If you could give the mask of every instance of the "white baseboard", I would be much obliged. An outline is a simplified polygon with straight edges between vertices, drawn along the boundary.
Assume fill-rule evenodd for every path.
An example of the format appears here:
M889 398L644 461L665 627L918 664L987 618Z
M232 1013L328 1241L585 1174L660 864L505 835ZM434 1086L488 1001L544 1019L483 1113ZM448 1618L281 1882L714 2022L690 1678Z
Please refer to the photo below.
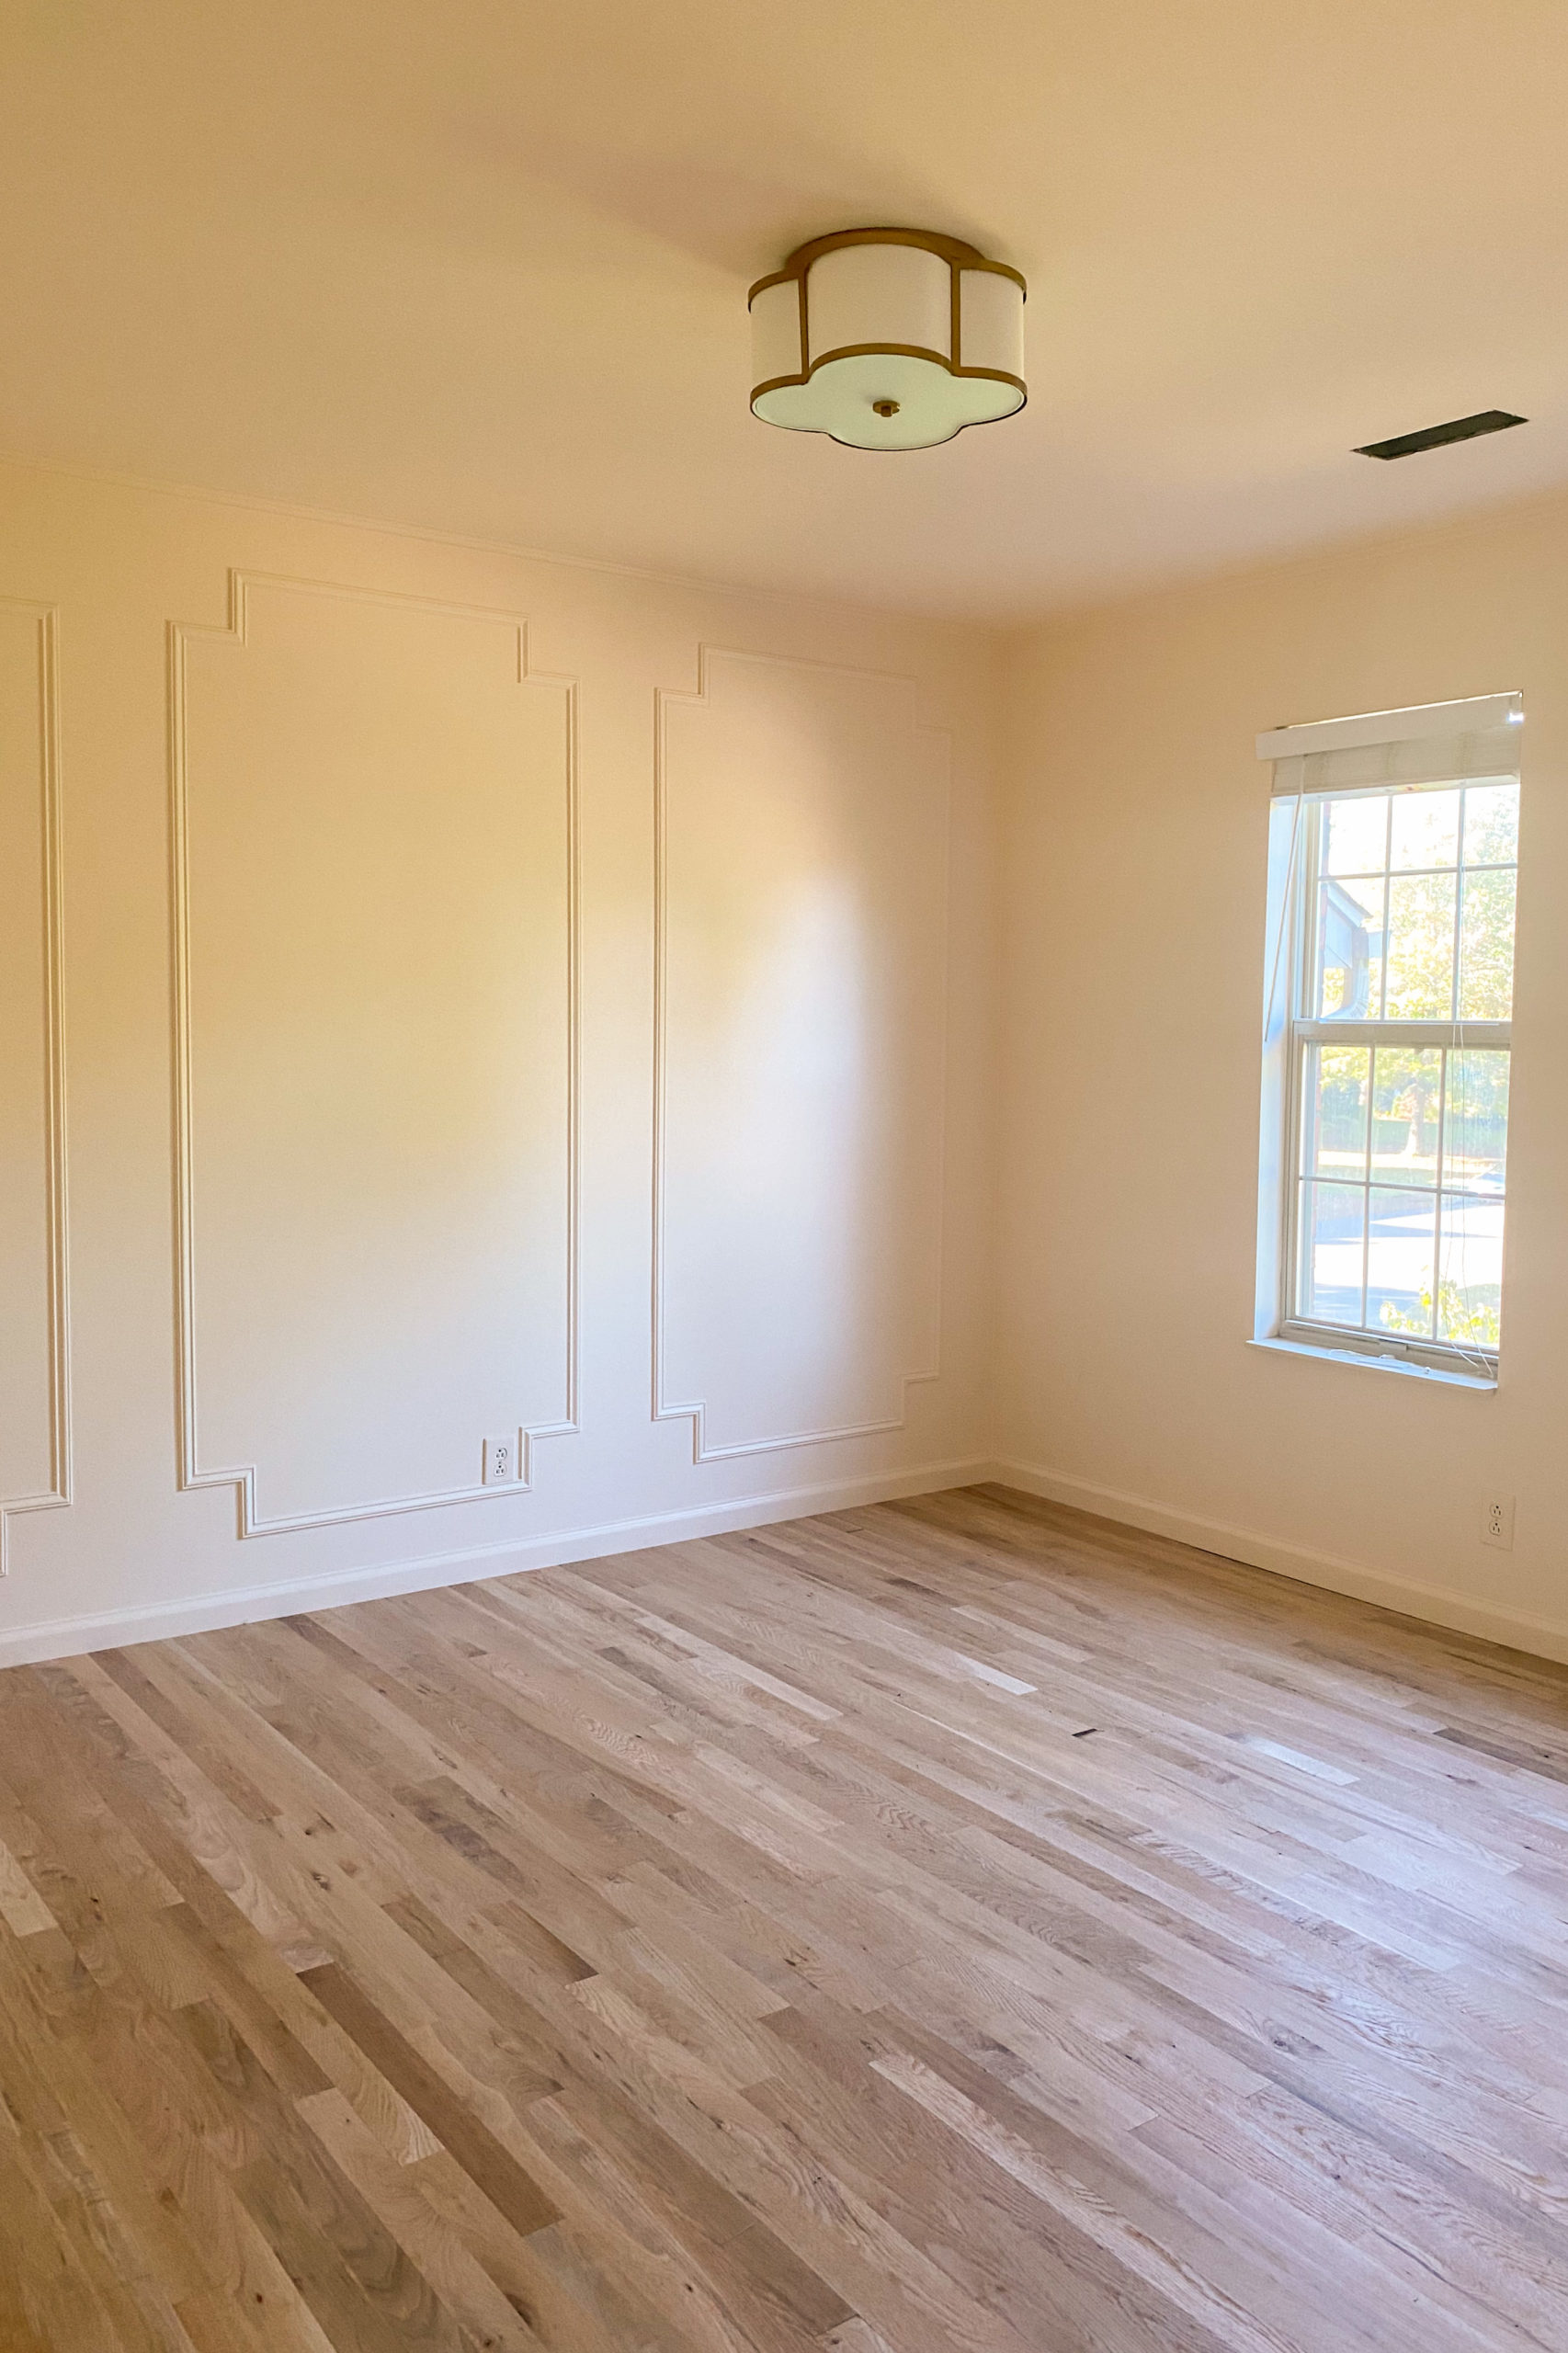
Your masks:
M883 1501L985 1483L1006 1485L1314 1586L1358 1598L1411 1618L1558 1662L1568 1663L1568 1628L1466 1600L1448 1590L1417 1584L1071 1475L1022 1462L966 1459L807 1486L555 1532L528 1540L425 1555L412 1561L199 1594L0 1631L0 1666L37 1662L458 1584L665 1545Z
M1449 1590L1412 1583L1335 1557L1291 1545L1253 1531L1174 1509L1143 1497L1047 1469L1013 1461L997 1463L992 1474L997 1483L1306 1584L1363 1600L1411 1618L1551 1660L1568 1664L1568 1627L1468 1601Z
M531 1540L423 1556L409 1562L217 1591L0 1630L0 1666L39 1662L399 1595L687 1540L985 1481L997 1475L997 1465L986 1460L971 1459L874 1474L556 1532Z

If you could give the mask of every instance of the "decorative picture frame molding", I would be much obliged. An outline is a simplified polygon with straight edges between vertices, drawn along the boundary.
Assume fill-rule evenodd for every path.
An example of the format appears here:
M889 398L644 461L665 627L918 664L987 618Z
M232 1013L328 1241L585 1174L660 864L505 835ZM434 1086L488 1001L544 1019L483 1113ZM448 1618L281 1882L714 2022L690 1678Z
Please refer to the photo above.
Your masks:
M11 1518L69 1507L74 1498L64 959L64 917L58 606L41 601L4 596L0 610L33 617L36 626L40 766L40 887L43 947L43 1063L46 1146L45 1153L50 1479L47 1488L0 1497L0 1577L9 1574L7 1524Z
M181 1493L231 1485L237 1493L237 1534L241 1540L517 1496L532 1492L536 1441L581 1434L579 1381L581 1047L580 843L577 678L530 667L526 618L504 609L335 582L233 567L228 574L228 618L222 625L168 621L166 632L170 835L177 1487ZM566 1163L564 1417L519 1430L518 1478L494 1484L473 1483L312 1512L267 1517L257 1506L258 1466L254 1461L207 1467L200 1461L196 1346L195 1185L192 1115L187 646L199 641L249 642L249 594L259 587L502 625L515 635L517 683L560 688L565 699Z
M722 660L856 679L918 693L917 681L900 674L701 642L697 645L697 689L655 688L653 957L653 1087L652 1176L652 1421L690 1421L693 1466L887 1434L908 1427L908 1389L939 1379L943 1267L939 1224L933 1271L937 1309L930 1364L892 1375L904 1398L902 1411L891 1417L793 1431L723 1445L710 1444L707 1428L710 1407L707 1398L673 1399L665 1394L664 1370L666 1303L666 1176L668 1037L669 858L668 830L669 763L668 714L673 709L709 706L711 665ZM913 732L939 745L950 769L951 732L912 722ZM946 1102L947 1022L941 1032L940 1094ZM939 1167L938 1196L945 1190Z

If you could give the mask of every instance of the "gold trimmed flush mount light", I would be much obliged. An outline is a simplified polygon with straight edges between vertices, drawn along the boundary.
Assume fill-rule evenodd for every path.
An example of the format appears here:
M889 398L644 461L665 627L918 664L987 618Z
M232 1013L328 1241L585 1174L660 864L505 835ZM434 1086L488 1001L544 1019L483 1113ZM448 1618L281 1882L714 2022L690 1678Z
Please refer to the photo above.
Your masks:
M797 248L780 268L752 287L753 412L768 423L797 430L821 432L855 448L909 450L946 442L968 426L1005 418L1025 405L1022 332L1026 283L1019 273L953 236L899 228L867 228L821 236Z

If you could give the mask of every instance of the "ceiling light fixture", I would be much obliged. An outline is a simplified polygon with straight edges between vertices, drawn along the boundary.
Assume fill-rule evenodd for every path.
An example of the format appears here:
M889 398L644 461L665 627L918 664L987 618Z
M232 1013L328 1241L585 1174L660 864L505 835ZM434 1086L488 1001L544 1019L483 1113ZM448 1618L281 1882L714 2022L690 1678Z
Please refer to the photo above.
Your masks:
M908 450L949 441L966 426L1012 415L1025 404L1022 333L1026 283L1020 273L960 240L932 232L869 227L818 237L794 250L780 269L760 279L749 292L753 344L752 410L766 422L791 429L824 433L849 447Z

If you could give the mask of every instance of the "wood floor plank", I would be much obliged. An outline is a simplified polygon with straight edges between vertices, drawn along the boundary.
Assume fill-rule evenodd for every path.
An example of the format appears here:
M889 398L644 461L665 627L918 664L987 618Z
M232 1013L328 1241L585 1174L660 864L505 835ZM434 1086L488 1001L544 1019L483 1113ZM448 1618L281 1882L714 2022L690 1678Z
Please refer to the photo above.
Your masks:
M1568 2341L1568 1672L998 1488L978 1488L0 1675L0 2347L6 2353L1559 2353Z

